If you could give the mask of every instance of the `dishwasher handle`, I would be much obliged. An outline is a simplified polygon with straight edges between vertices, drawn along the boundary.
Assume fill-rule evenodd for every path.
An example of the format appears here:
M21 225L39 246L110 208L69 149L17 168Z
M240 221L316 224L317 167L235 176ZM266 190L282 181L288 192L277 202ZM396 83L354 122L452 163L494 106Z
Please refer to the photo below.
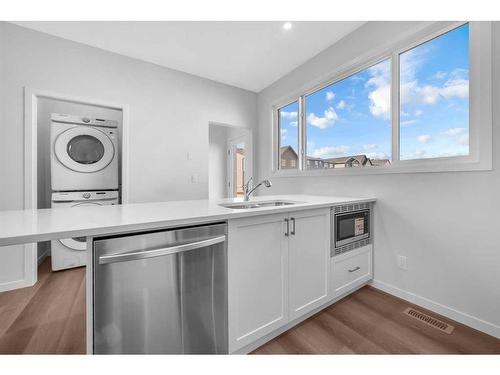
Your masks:
M99 264L106 264L126 261L137 260L156 257L175 254L193 250L213 245L224 242L226 239L226 235L219 236L210 238L199 241L182 244L169 247L162 248L144 251L137 251L105 255L99 257Z

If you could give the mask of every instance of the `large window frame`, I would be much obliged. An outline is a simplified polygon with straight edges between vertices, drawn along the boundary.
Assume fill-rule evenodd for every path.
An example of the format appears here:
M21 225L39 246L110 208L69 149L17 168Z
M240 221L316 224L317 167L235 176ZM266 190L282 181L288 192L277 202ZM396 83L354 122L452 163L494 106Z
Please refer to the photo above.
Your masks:
M433 22L424 24L398 40L390 42L383 48L375 49L342 66L316 82L297 91L283 99L278 101L272 106L273 122L272 172L276 176L317 175L343 175L421 172L492 170L492 104L491 100L492 88L492 49L491 22ZM400 160L400 132L399 57L403 53L468 23L469 25L469 155L405 160ZM391 70L391 127L392 131L391 148L391 164L384 166L357 168L308 169L306 163L306 125L305 97L327 87L379 63L388 59L390 60ZM298 124L299 129L298 168L294 170L284 170L279 168L279 128L278 109L297 101L299 109Z

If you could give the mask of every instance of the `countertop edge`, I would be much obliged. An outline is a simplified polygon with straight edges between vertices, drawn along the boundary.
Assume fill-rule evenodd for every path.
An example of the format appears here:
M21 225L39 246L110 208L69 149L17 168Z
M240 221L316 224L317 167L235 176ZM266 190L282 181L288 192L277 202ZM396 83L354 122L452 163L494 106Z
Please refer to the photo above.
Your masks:
M120 224L109 226L90 227L72 230L56 231L52 231L44 233L32 233L22 234L0 238L0 247L5 246L18 245L64 238L81 236L96 237L101 237L145 231L151 231L182 226L197 225L242 218L284 213L289 212L323 208L339 205L372 202L376 202L375 198L347 198L343 201L335 201L335 197L321 197L325 200L321 202L310 202L287 206L273 207L248 210L236 210L226 209L229 211L222 213L178 218L152 221L145 221L141 223ZM263 200L269 197L262 196Z

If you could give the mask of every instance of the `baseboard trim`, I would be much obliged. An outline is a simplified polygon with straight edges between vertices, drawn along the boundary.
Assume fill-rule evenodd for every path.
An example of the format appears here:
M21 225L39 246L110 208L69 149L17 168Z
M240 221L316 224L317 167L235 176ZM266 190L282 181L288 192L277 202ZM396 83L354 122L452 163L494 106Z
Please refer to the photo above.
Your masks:
M375 288L405 300L439 314L495 337L500 339L500 327L494 324L480 319L426 298L399 288L390 284L374 279L368 284Z
M4 292L22 288L29 287L33 286L34 285L27 280L23 279L21 280L16 280L0 284L0 292Z

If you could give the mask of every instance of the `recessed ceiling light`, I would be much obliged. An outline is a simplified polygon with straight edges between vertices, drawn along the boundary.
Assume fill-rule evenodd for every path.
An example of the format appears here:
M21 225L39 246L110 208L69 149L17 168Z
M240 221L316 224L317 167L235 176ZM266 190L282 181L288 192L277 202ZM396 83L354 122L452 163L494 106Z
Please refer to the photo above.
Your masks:
M284 30L290 30L292 27L292 23L290 22L285 22L283 25Z

